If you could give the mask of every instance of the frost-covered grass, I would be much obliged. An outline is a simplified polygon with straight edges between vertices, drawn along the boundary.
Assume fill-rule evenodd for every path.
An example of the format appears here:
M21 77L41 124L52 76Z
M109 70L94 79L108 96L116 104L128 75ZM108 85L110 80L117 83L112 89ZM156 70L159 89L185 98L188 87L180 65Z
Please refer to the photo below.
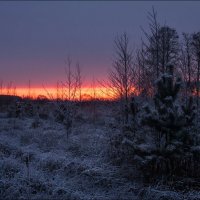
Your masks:
M62 123L58 123L51 117L37 121L37 126L33 125L36 120L34 117L8 118L5 113L0 113L0 199L40 199L44 198L49 199L116 199L185 199L200 199L200 193L193 191L183 193L171 190L162 186L145 186L138 180L134 179L131 175L134 171L131 167L117 166L112 165L107 156L107 152L110 136L118 132L117 123L113 117L111 107L98 106L95 117L89 108L82 108L76 120L69 137L67 137L65 128Z

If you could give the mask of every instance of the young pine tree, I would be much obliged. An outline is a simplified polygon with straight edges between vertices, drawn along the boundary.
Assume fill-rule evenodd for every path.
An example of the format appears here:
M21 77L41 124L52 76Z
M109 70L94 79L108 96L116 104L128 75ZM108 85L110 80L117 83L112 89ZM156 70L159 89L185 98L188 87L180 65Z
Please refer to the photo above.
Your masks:
M179 140L181 136L180 137L180 132L183 128L188 126L192 124L194 117L194 107L192 103L192 98L191 96L187 105L185 106L181 106L177 98L181 87L181 78L176 78L174 74L174 66L169 63L166 67L166 72L161 75L156 82L156 93L154 97L154 109L152 109L148 106L145 107L145 112L146 114L143 120L145 124L156 129L158 142L159 146L160 146L161 141L165 141L165 146L171 143L172 140Z

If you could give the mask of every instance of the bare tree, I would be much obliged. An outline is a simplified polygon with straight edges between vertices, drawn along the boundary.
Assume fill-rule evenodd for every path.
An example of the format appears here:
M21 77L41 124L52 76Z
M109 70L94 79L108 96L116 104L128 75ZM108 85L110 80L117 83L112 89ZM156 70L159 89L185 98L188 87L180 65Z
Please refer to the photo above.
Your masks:
M59 86L59 81L57 81L56 88L56 100L58 101L60 99L59 88L60 84Z
M152 78L153 80L152 74L152 70L146 65L146 61L145 52L143 46L143 44L141 50L138 50L137 52L136 61L135 66L136 64L137 73L136 71L137 76L137 80L135 86L136 84L138 93L144 97L150 96L153 94L151 94L153 89Z
M194 52L195 60L196 64L197 62L196 67L196 86L197 102L197 108L199 104L199 98L200 82L200 32L196 32L198 33L195 33L192 35L193 39L192 43Z
M152 12L148 12L148 13L147 17L149 21L149 25L150 33L146 32L142 27L142 30L147 40L146 42L142 41L143 48L146 49L146 60L148 60L148 64L151 65L152 71L153 69L153 74L156 74L156 78L158 78L160 74L159 65L159 35L160 25L157 20L157 13L154 8L153 6L152 8ZM149 57L151 58L148 58Z
M97 115L96 103L96 99L97 101L96 96L96 84L94 76L93 77L91 86L92 90L92 95L91 93L92 97L92 102L91 100L92 104L92 120L95 125L96 121Z
M175 64L178 57L179 48L178 35L175 29L165 25L163 26L160 25L157 20L157 14L153 7L152 12L153 13L148 13L148 15L150 31L149 33L143 30L146 40L142 40L142 46L143 56L144 54L143 60L145 60L144 65L145 71L146 71L148 75L148 79L151 79L150 88L153 88L154 81L161 75L159 74L165 73L166 69L166 65L170 62L170 63ZM140 59L141 61L141 57L140 55Z
M72 60L69 56L65 62L65 80L57 83L56 88L57 86L57 92L56 96L57 98L57 102L54 102L55 108L55 119L60 122L62 122L65 127L67 135L67 139L68 138L70 133L71 133L73 127L76 110L76 103L75 101L77 97L77 90L79 90L79 98L81 98L81 93L82 81L81 72L78 62L77 65L73 68L72 64ZM52 100L54 99L52 95L44 88L46 91L48 95ZM61 96L61 101L60 99Z
M7 95L11 95L12 84L13 84L11 80L7 85Z
M178 56L179 48L178 35L175 29L171 28L168 26L161 26L158 31L158 35L155 37L153 34L149 36L149 40L148 44L145 45L146 49L145 48L146 54L146 65L149 65L152 69L152 73L155 74L154 78L157 78L161 73L165 73L166 71L166 66L169 62L174 64L178 64L176 63ZM154 41L157 40L157 42Z
M168 63L175 64L177 64L177 61L179 49L179 40L178 42L179 37L175 29L171 28L168 26L162 26L159 30L158 34L159 50L159 67L161 71L161 73L165 73L166 71L166 67Z
M77 77L75 73L72 69L72 61L70 57L69 56L65 62L65 66L66 64L65 70L66 78L64 82L62 82L62 84L64 88L64 93L65 99L71 101L75 100L76 95L77 91L78 83Z
M2 95L3 93L3 81L1 79L0 84L0 89Z
M17 95L16 90L16 86L13 86L13 95L16 96Z
M132 51L129 46L129 39L126 33L125 33L120 36L116 38L114 42L115 46L115 50L116 56L114 61L112 70L110 72L109 77L110 85L114 93L121 101L121 110L123 114L124 119L124 123L128 123L128 113L129 97L134 91L134 81L133 60L133 55Z
M31 96L31 81L29 79L28 84L28 98L32 97Z
M80 66L78 61L77 63L76 66L76 72L77 86L78 91L79 95L79 100L81 103L82 99L82 78Z
M193 87L192 87L194 79L194 64L193 60L192 43L192 37L190 34L184 33L183 34L183 39L181 48L180 61L180 69L181 69L185 87L185 94L186 98L189 94L192 94Z

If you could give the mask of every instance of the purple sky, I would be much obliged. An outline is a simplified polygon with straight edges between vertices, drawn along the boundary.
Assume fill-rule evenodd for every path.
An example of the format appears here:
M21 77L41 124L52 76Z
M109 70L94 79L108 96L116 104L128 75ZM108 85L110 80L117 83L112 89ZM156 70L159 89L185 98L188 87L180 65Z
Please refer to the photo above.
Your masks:
M121 2L115 1L104 2L96 1L83 1L67 2L62 1L58 2L54 1L14 2L0 2L0 80L6 82L13 81L16 86L27 86L30 79L33 86L49 85L55 85L57 80L64 80L64 61L69 54L71 56L74 64L79 61L85 78L85 82L90 82L94 77L99 79L106 78L107 72L112 64L113 52L113 41L116 35L127 31L134 49L138 47L140 43L140 39L143 35L140 26L148 30L147 12L154 6L158 13L158 18L161 23L165 23L170 26L177 29L178 33L200 31L200 2L196 1L162 1L131 1Z

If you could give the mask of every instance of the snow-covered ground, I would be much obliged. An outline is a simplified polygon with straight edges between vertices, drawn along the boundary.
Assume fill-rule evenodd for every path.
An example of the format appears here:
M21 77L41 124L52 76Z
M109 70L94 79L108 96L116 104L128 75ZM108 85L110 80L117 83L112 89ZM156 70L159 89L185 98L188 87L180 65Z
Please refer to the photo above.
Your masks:
M174 191L160 185L144 186L141 181L135 179L132 175L133 167L116 166L112 165L107 156L107 152L110 136L120 131L115 127L115 120L112 116L112 109L109 107L97 108L95 119L90 110L84 110L77 119L68 138L63 124L55 122L52 116L46 120L41 118L35 127L36 119L27 117L17 118L8 118L6 113L0 113L0 199L82 199L103 199L101 200L111 199L115 200L120 199L171 199L200 199L200 192L191 191L186 193Z

